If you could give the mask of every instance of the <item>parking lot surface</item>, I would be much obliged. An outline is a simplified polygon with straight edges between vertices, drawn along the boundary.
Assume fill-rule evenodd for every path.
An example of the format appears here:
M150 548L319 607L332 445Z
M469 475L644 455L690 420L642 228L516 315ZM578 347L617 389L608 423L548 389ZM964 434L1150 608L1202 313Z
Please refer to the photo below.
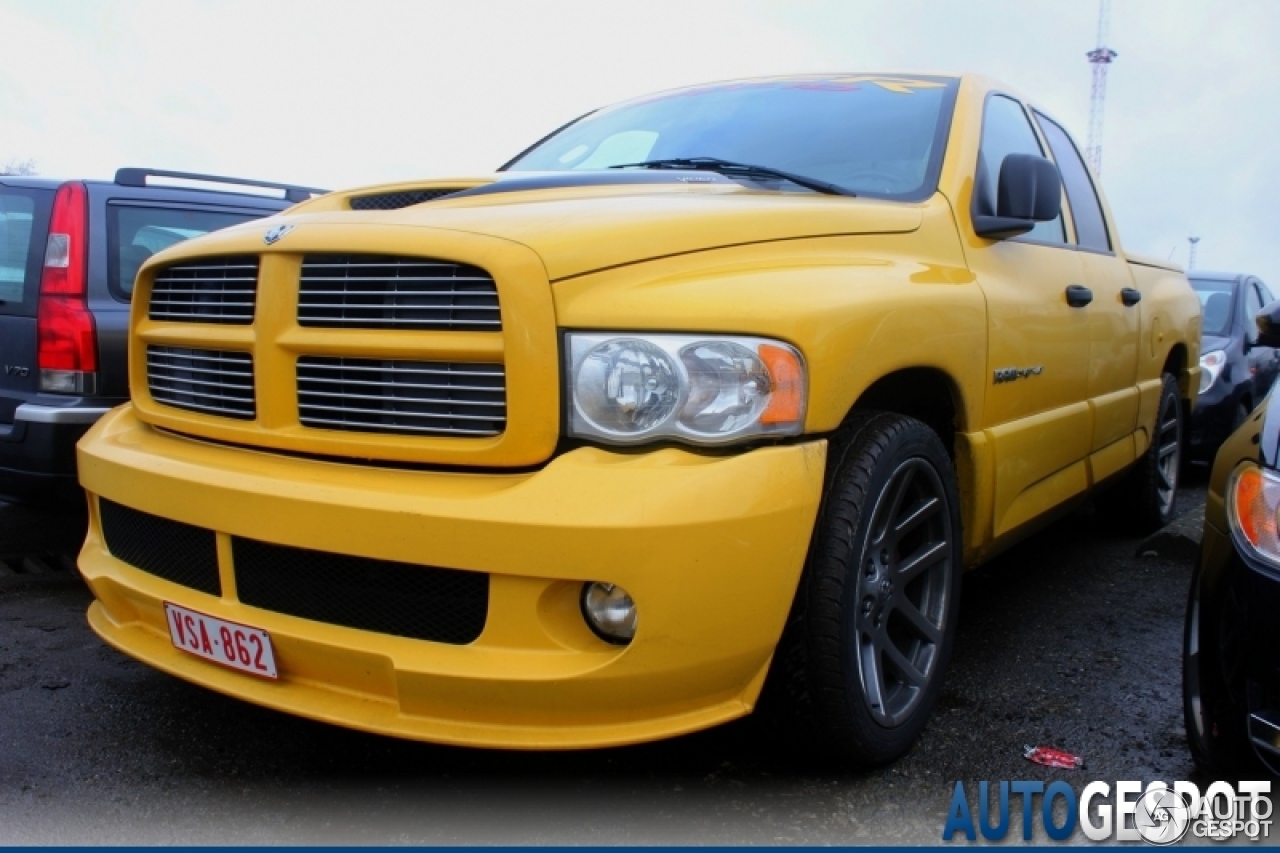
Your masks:
M84 528L78 513L37 513L0 505L0 843L122 844L263 843L578 843L601 844L710 843L782 844L939 843L955 780L1065 779L1078 791L1089 781L1198 779L1186 750L1180 704L1181 620L1196 546L1188 538L1167 534L1147 540L1103 534L1087 505L966 578L957 650L942 698L920 742L903 761L870 772L831 767L788 750L754 719L680 739L624 749L566 753L525 753L458 749L392 740L323 725L251 706L150 670L100 643L84 621L90 595L65 556ZM1023 745L1057 746L1085 757L1084 771L1051 770L1024 760ZM1182 527L1194 531L1203 511L1203 475L1181 496Z

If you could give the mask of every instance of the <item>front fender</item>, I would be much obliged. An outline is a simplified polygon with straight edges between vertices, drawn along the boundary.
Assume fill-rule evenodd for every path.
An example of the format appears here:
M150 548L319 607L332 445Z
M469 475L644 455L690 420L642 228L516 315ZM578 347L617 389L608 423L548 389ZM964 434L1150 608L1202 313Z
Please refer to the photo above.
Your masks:
M738 246L657 260L561 281L552 285L557 321L561 329L707 332L761 335L781 339L799 348L807 361L809 382L806 432L821 433L836 429L862 393L879 378L904 368L923 367L944 371L958 391L957 429L974 429L980 424L986 373L987 325L985 300L973 276L963 263L953 223L944 205L929 205L923 227L916 233L814 238Z

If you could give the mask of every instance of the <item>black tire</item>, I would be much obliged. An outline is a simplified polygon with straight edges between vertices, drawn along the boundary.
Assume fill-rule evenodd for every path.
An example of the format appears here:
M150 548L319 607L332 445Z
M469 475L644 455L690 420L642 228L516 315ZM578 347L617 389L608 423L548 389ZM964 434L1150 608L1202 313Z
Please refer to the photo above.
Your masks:
M771 677L771 686L793 728L803 729L807 743L825 756L869 767L886 763L904 755L919 736L937 700L954 642L963 567L958 492L951 462L939 437L918 419L870 411L855 415L831 442L827 470L827 484L803 578Z
M1183 655L1183 708L1187 742L1194 761L1201 770L1216 776L1254 777L1258 773L1273 775L1259 760L1248 738L1245 669L1243 595L1239 567L1232 563L1213 588L1203 582L1202 570L1197 569L1192 580L1184 628Z
M1112 528L1141 534L1152 533L1176 518L1177 489L1180 478L1184 428L1182 406L1176 382L1171 374L1163 374L1154 432L1149 446L1132 470L1115 487L1099 496L1096 504L1106 524Z

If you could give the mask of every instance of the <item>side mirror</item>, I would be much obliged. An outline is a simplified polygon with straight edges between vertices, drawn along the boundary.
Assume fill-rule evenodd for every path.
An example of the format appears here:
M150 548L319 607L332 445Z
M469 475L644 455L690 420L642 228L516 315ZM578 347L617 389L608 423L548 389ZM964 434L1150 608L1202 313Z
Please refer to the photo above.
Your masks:
M1060 214L1062 187L1060 172L1054 163L1040 156L1016 153L1007 155L1002 162L997 187L996 215L974 215L974 226L976 234L996 239L1003 239L1031 231L1036 222L1054 220Z
M1280 347L1280 299L1264 307L1262 311L1257 314L1255 319L1259 332L1252 342L1254 346Z

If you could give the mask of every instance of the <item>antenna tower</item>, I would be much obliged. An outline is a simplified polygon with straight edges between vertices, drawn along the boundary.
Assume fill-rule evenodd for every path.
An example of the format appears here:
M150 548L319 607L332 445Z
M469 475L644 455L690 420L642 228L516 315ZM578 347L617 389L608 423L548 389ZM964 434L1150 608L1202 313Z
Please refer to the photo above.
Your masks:
M1197 236L1188 236L1189 248L1189 253L1187 270L1190 271L1195 269L1197 246L1201 238Z
M1086 54L1092 67L1092 82L1089 131L1086 157L1096 175L1101 175L1102 168L1102 144L1107 72L1109 66L1118 55L1115 51L1106 46L1110 6L1110 0L1100 0L1098 26L1097 47Z

